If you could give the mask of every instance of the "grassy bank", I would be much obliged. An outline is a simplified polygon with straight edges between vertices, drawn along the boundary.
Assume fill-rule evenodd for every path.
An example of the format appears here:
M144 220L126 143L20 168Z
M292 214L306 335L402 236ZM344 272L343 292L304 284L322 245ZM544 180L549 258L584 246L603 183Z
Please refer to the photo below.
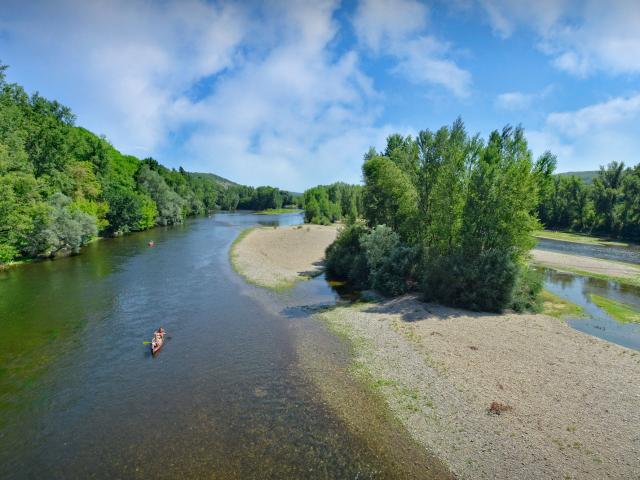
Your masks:
M240 232L240 233L234 240L231 245L229 249L229 257L230 263L234 271L243 278L246 282L256 286L263 286L254 281L248 276L246 275L240 267L238 262L239 258L239 255L236 251L237 247L240 243L244 239L254 230L259 227L249 227Z
M585 315L583 308L558 296L547 290L543 290L540 295L543 306L543 314L557 318L574 317L581 317Z
M261 215L274 215L278 214L299 213L303 211L304 210L289 208L282 208L278 209L268 209L260 211L255 212L256 214Z
M609 238L592 235L581 234L551 230L541 230L534 232L533 236L537 238L554 240L598 246L607 246L628 247L632 245L626 242L609 239Z
M606 312L610 316L616 320L623 323L640 323L640 312L633 307L624 303L615 301L595 294L590 294L589 297L595 304Z

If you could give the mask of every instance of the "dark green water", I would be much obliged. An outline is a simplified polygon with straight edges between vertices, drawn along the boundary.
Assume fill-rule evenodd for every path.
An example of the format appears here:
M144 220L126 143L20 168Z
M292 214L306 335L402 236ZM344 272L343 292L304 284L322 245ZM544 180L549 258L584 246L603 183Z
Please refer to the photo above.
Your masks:
M227 248L242 229L262 221L290 224L301 221L298 215L266 217L247 214L222 214L190 221L183 227L160 229L92 244L80 256L28 265L0 273L0 478L393 478L405 476L398 462L381 454L395 446L373 445L371 440L354 433L327 406L297 364L292 326L305 328L305 305L332 304L338 297L321 277L286 295L273 294L245 284L230 268ZM158 356L153 359L142 344L160 324L169 332L170 338ZM418 473L423 458L412 458ZM153 249L146 245L151 238L157 243Z

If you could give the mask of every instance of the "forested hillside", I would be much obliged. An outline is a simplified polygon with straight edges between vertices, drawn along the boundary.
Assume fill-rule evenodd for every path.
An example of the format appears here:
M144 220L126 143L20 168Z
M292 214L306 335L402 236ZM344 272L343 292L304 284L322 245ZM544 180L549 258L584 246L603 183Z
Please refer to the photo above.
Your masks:
M557 176L564 176L569 177L574 176L582 179L585 184L591 184L596 176L598 176L599 171L586 171L566 172L558 173Z
M220 208L231 210L238 208L255 209L277 208L293 202L291 194L272 187L248 187L239 185L212 174L193 174L182 170L168 169L152 158L142 160L119 152L105 139L75 125L75 118L69 108L35 94L29 96L21 86L6 81L6 66L0 66L0 265L22 258L54 256L61 253L77 253L80 247L99 235L114 235L182 222L186 216L200 214Z

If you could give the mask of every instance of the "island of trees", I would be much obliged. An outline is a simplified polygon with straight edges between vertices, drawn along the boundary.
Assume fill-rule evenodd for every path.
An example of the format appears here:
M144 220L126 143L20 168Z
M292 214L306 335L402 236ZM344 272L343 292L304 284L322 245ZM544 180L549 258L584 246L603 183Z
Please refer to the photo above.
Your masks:
M6 66L0 65L0 266L22 258L48 257L63 253L77 253L81 247L99 235L110 236L147 229L159 225L170 225L182 222L186 217L216 210L248 209L252 210L277 209L295 202L292 194L269 186L255 188L236 184L212 174L191 173L181 169L168 169L150 157L143 160L118 152L106 139L74 125L75 118L70 109L55 101L47 100L38 94L28 95L21 86L6 81Z
M435 132L424 130L414 139L396 134L389 137L385 152L368 151L363 159L363 187L340 183L308 189L303 196L306 222L325 224L341 220L346 224L327 251L327 268L331 274L347 279L357 288L373 288L386 295L398 295L411 290L422 291L427 300L482 311L538 310L542 280L538 273L528 267L527 254L534 244L532 233L543 226L626 237L637 240L640 233L640 165L629 169L616 162L602 168L590 186L578 177L554 175L557 160L549 151L534 161L521 128L506 127L501 131L493 131L486 142L478 136L469 137L460 119L450 127L444 127Z

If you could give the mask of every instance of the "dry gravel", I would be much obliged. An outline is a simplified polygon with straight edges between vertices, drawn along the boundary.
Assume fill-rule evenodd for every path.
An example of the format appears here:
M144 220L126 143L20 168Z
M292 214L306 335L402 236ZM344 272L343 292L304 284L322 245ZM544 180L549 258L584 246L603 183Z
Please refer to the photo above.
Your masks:
M505 479L564 478L589 479L614 478L640 478L640 355L636 352L572 330L563 321L540 315L501 315L479 314L422 303L410 295L380 303L341 307L320 315L337 331L347 336L354 346L355 362L381 393L415 439L446 462L460 478L501 478ZM512 408L499 415L488 414L488 407L495 401Z
M337 226L304 225L304 226L269 228L255 228L233 246L231 253L232 262L237 271L251 282L258 285L271 288L283 288L293 285L296 281L311 277L321 272L325 250L334 240L337 234Z
M531 251L534 262L560 270L565 269L576 270L614 277L634 279L640 279L640 267L630 264L610 261L589 257L546 251L535 249Z

